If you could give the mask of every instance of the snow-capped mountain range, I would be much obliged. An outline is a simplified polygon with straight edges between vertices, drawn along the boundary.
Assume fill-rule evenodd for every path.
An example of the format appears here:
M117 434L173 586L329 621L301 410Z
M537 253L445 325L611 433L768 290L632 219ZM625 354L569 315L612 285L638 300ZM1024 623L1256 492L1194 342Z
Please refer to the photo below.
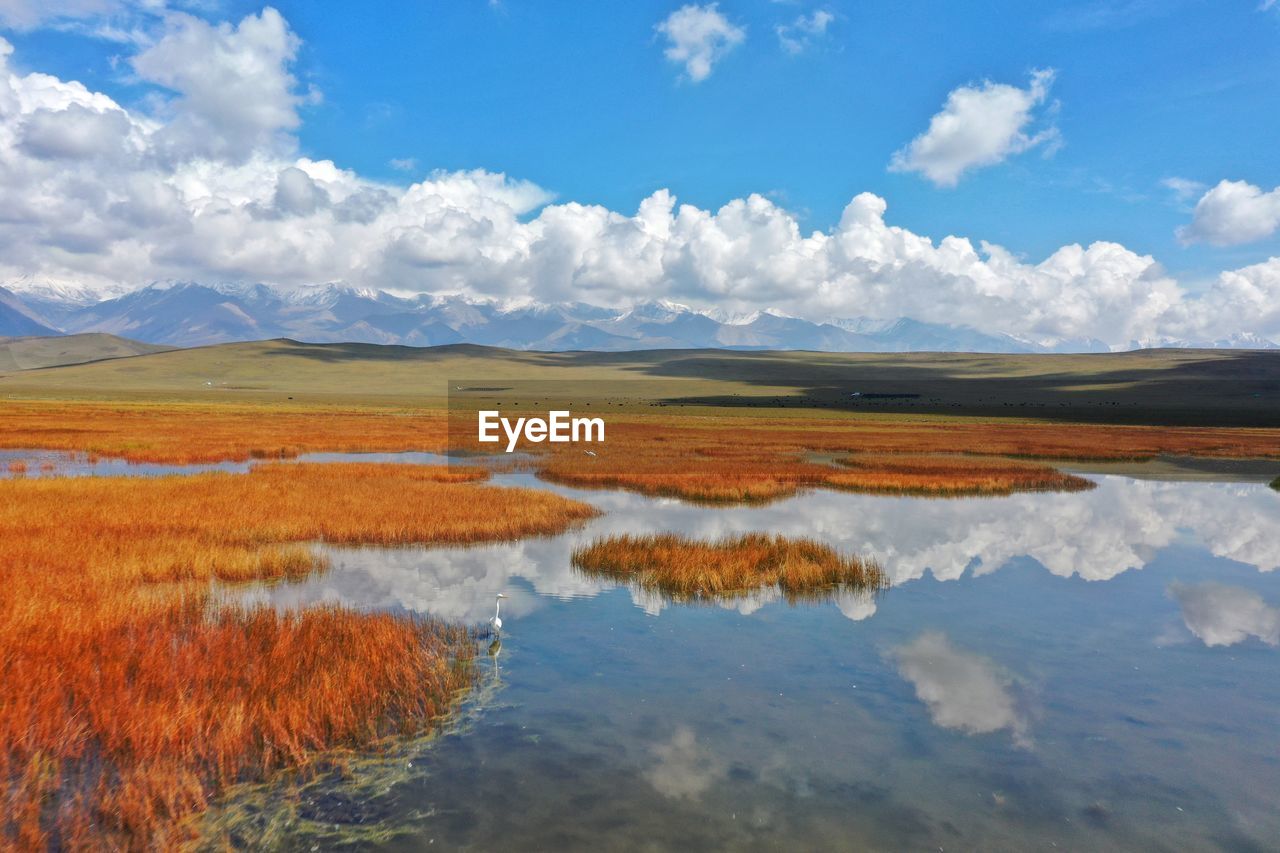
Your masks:
M914 351L1023 352L1107 352L1108 346L1096 340L1033 342L965 327L898 319L850 318L818 323L765 311L735 318L663 301L643 303L622 311L577 303L521 305L425 294L406 296L337 284L284 289L263 284L212 285L188 282L159 283L133 291L102 294L82 288L23 280L0 287L0 336L51 335L101 331L149 343L185 346L285 337L308 342L357 342L419 346L468 343L527 350L592 350L615 351L668 348L709 348L892 352ZM1275 347L1271 341L1244 337L1232 341L1208 342L1167 341L1159 345Z

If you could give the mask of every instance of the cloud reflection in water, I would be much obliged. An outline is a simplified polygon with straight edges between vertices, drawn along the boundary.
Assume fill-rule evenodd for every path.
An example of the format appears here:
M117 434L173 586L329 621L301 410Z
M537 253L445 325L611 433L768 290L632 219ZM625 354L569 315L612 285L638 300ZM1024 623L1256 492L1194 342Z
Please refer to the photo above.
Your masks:
M1000 498L933 500L815 491L764 506L714 508L620 492L598 492L553 488L596 504L605 514L579 529L560 536L478 547L417 549L329 549L335 569L299 583L255 588L244 595L285 607L340 601L360 607L400 608L469 622L487 618L495 592L507 592L513 617L533 610L539 596L566 598L596 595L616 584L584 576L570 567L571 549L601 536L669 531L706 539L757 531L815 538L843 551L879 560L896 586L931 574L939 580L957 579L967 571L990 574L1019 556L1033 558L1054 575L1100 581L1146 565L1160 550L1188 537L1217 555L1269 572L1280 566L1280 496L1260 485L1148 482L1108 476L1092 492L1023 494ZM782 597L777 590L761 590L720 604L746 615ZM876 612L875 598L851 594L837 597L837 607L852 620L864 619ZM660 596L633 590L635 604L655 616L667 605ZM528 483L517 475L499 475L494 481Z
M959 730L968 734L985 734L1009 728L1019 746L1030 746L1025 717L1017 710L1012 678L1006 674L990 659L955 647L942 632L928 631L889 652L903 678L912 684L919 699L926 704L933 722L940 727Z
M1271 646L1280 645L1280 608L1270 606L1257 593L1242 587L1212 582L1191 585L1175 582L1169 586L1169 594L1180 604L1183 621L1188 629L1208 647L1234 645L1254 637Z
M686 726L679 726L670 740L653 745L652 752L656 762L646 773L645 777L659 793L671 799L696 798L705 792L715 781L724 776L726 769L724 763L713 751L698 744L694 732Z

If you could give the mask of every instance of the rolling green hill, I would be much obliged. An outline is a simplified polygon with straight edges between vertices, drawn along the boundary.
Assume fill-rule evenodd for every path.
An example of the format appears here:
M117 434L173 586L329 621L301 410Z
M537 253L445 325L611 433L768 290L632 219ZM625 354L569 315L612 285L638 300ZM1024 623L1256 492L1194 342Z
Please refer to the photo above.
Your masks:
M870 354L680 350L613 353L537 353L463 345L423 348L358 344L309 344L278 340L175 350L71 366L0 372L0 393L12 398L180 400L438 406L459 389L475 402L523 396L569 404L589 397L620 407L666 405L684 413L710 406L723 411L842 414L851 412L1056 419L1097 422L1280 426L1280 352L1220 350L1154 350L1098 355Z
M108 359L114 359L170 351L171 347L143 343L104 333L87 333L63 336L0 338L0 372L7 372L80 364Z

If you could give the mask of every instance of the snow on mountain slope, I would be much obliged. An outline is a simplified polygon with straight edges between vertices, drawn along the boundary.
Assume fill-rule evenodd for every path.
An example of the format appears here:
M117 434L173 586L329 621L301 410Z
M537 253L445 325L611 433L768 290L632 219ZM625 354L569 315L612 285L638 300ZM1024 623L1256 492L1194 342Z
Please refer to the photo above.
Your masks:
M106 332L150 343L183 346L283 337L315 342L357 342L424 346L467 342L518 349L553 350L587 349L613 351L666 348L712 348L879 352L944 351L1009 353L1107 351L1098 340L1030 341L962 326L920 322L909 318L850 318L818 323L769 311L732 316L712 311L703 312L665 300L640 303L622 311L579 303L543 304L489 302L452 295L397 294L334 283L288 288L259 284L207 284L191 282L164 282L105 298L73 285L20 281L8 290L0 287L0 335ZM1254 336L1238 335L1225 340L1206 342L1174 341L1138 342L1134 346L1197 346L1271 348L1275 343Z

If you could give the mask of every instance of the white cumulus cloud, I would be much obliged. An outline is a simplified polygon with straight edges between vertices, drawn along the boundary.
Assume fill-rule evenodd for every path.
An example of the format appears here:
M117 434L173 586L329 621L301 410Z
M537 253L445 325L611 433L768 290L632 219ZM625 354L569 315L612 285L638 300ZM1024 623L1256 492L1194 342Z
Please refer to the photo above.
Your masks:
M808 15L801 14L793 21L788 24L781 24L774 28L782 49L791 55L798 55L806 51L818 40L825 36L830 26L835 20L835 14L820 8Z
M1178 237L1185 243L1205 242L1221 246L1252 242L1269 236L1280 228L1280 186L1267 193L1253 184L1242 181L1222 180L1202 196L1195 206L1191 223L1178 230Z
M891 223L885 198L868 193L854 196L833 228L806 231L795 214L760 194L730 200L715 210L680 203L668 190L658 188L629 213L573 202L553 203L553 193L528 182L485 171L437 172L407 185L371 180L330 161L297 157L295 134L305 96L291 68L299 41L279 14L269 9L233 24L214 25L182 15L163 15L159 33L134 59L137 72L166 91L150 108L128 108L82 84L11 67L11 46L0 38L0 255L0 284L25 279L112 291L168 280L264 282L288 286L342 280L356 286L498 299L577 300L618 307L663 298L734 314L769 309L808 319L865 316L966 324L1043 343L1089 337L1114 345L1222 338L1240 332L1280 338L1280 258L1224 272L1195 294L1170 277L1155 259L1111 242L1064 246L1040 260L1027 260L996 244L955 235L934 239Z
M717 2L704 5L689 4L678 9L657 25L656 30L668 40L663 54L671 62L682 65L689 80L696 83L705 80L711 73L715 64L746 38L745 29L732 23L719 11Z
M893 155L889 169L899 172L918 172L939 186L954 187L964 173L973 169L996 164L1012 156L1038 146L1055 144L1059 138L1057 127L1049 126L1033 133L1029 130L1038 117L1037 109L1045 105L1055 74L1053 70L1034 71L1026 88L986 81L979 85L959 87L950 93L942 111L933 116L927 130Z
M284 134L299 127L298 107L313 96L300 93L289 68L301 43L279 12L269 6L259 14L246 16L238 25L209 23L190 15L175 13L168 16L164 36L131 59L133 68L142 79L173 91L177 96L167 105L168 121L157 135L156 144L175 148L182 154L194 153L243 159L258 151L291 141Z

